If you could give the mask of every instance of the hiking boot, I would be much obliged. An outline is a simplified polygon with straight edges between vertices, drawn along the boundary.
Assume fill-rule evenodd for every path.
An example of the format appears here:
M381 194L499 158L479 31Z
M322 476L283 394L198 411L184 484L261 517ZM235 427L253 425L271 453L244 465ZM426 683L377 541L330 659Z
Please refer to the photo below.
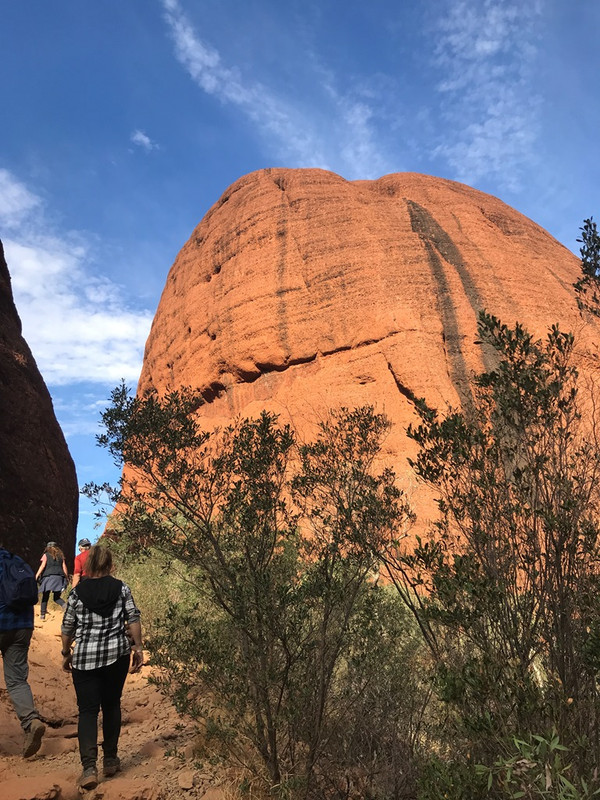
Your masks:
M46 730L45 726L39 718L34 718L31 723L25 734L25 738L23 748L23 757L26 758L33 756L40 749L42 738Z
M120 758L116 757L110 758L104 758L103 765L103 773L104 777L111 777L121 770Z
M86 790L95 788L98 784L98 775L96 767L90 767L83 770L78 782L78 786L83 789Z

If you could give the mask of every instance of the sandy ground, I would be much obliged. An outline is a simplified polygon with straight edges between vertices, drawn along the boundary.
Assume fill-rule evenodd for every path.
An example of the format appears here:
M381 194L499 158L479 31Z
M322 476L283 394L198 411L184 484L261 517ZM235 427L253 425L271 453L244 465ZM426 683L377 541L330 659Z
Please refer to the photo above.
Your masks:
M151 668L145 665L140 674L128 676L122 701L123 721L119 750L123 770L112 778L101 779L96 789L83 793L77 788L77 780L81 772L76 734L77 708L71 677L61 669L60 625L62 614L55 606L42 624L37 607L35 627L30 653L30 683L40 715L47 727L40 751L30 759L21 758L23 734L4 686L4 679L0 677L0 800L74 800L82 795L89 800L174 800L178 798L194 800L225 800L227 794L216 785L218 781L210 767L198 761L193 724L177 715L170 703L147 682Z

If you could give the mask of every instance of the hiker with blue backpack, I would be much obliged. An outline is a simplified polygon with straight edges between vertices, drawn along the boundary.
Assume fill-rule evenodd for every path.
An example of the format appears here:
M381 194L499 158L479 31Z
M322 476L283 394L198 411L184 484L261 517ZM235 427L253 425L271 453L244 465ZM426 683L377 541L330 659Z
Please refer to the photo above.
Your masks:
M22 754L25 759L33 755L40 749L45 727L39 716L28 681L29 670L28 653L34 626L34 606L38 598L37 582L30 566L19 557L0 547L0 652L2 653L5 685L25 735Z

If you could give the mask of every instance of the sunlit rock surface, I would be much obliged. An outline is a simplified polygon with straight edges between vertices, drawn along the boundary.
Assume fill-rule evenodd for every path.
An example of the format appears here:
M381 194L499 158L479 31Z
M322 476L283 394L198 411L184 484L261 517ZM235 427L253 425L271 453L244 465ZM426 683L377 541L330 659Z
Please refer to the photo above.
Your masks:
M572 286L580 271L577 258L543 229L496 198L458 183L413 173L393 174L374 181L348 181L333 173L315 169L267 169L247 175L232 185L202 219L172 265L148 340L139 389L154 387L160 392L185 384L200 388L207 402L201 411L211 427L268 408L293 421L303 435L310 435L330 407L372 404L395 422L384 449L419 507L421 500L405 456L414 450L404 431L414 417L414 397L423 397L434 407L468 405L473 373L483 370L490 358L477 343L477 315L484 307L511 326L518 320L541 337L554 322L578 335L578 355L583 371L596 370L598 328L578 312Z

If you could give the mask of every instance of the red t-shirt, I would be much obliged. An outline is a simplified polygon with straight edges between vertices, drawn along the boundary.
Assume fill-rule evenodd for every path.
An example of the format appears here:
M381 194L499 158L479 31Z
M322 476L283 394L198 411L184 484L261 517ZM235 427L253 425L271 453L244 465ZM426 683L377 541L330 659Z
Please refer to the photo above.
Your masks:
M90 550L85 550L79 554L75 557L74 568L74 574L79 574L85 577L85 564L87 560Z

